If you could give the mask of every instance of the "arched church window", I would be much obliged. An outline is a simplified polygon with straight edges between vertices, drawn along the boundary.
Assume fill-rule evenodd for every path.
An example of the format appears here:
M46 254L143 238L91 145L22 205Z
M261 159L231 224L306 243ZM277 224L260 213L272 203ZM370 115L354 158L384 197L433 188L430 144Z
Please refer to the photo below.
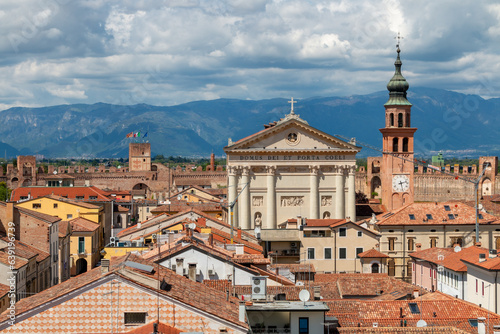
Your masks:
M408 152L408 138L403 138L403 144L402 151L404 152Z
M398 115L398 127L403 127L403 115L404 114L400 113Z
M390 126L394 126L394 114L391 113L390 116Z
M398 138L393 138L393 152L398 152Z

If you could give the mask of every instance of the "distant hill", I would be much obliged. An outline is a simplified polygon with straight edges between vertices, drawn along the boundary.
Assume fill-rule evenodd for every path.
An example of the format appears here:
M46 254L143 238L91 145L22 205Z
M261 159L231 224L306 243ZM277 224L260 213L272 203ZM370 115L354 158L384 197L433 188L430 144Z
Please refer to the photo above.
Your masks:
M206 157L212 152L221 156L228 139L237 140L262 129L263 124L279 120L289 112L290 106L287 99L277 98L257 101L226 99L199 101L173 106L155 106L143 104L128 106L99 103L91 105L81 104L65 105L37 108L11 108L0 112L1 134L0 156L14 156L18 154L39 154L49 157L102 157L115 158L128 156L128 143L132 140L125 138L126 134L136 130L149 135L143 139L151 142L154 154ZM428 155L441 150L447 157L476 157L480 155L500 155L500 149L500 99L485 100L475 95L467 95L443 90L427 88L411 88L407 97L412 104L412 126L417 127L415 146L417 154ZM381 135L379 131L384 125L384 104L388 99L388 93L384 91L366 95L357 95L346 97L318 97L299 100L295 107L296 112L311 125L327 133L355 137L358 141L381 148ZM363 149L360 156L379 155L375 151Z

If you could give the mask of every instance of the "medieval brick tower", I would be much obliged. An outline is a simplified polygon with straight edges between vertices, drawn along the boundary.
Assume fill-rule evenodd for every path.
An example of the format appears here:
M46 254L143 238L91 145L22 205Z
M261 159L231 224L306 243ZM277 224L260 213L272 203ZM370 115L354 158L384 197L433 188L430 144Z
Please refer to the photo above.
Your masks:
M129 171L133 172L136 171L151 171L151 148L150 143L129 143Z
M385 128L380 129L383 136L383 153L381 173L382 198L382 202L388 210L394 210L413 202L414 198L414 134L417 129L411 127L411 108L412 104L406 98L409 85L405 78L401 75L401 69L402 63L400 59L400 50L398 44L397 49L397 58L395 62L395 73L387 86L389 93L389 99L385 104Z

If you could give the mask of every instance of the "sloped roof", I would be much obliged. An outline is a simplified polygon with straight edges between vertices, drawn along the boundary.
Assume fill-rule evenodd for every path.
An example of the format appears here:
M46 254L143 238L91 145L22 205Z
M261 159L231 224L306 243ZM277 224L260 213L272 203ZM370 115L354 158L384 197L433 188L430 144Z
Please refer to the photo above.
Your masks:
M70 199L76 199L77 196L84 196L84 200L91 201L104 202L111 201L102 190L94 186L90 186L86 187L20 187L13 190L11 194L11 201L17 201L21 200L21 197L25 197L36 198L46 196L52 194ZM94 200L90 199L90 197L98 197Z
M18 240L14 240L15 250L15 254L16 256L21 257L28 260L32 258L32 257L36 257L36 262L40 262L44 260L51 255L49 253L42 250L40 250L32 246ZM10 240L6 237L2 237L1 239L6 242L10 242Z
M476 246L472 246L462 249L457 253L451 248L432 248L412 253L410 256L416 258L427 261L432 263L441 265L446 268L458 272L466 272L467 268L463 261L474 262L479 259L479 254L485 254L488 258L489 251L488 249Z
M70 224L73 232L92 232L98 229L99 228L99 224L93 222L85 218L81 217L77 217L69 221Z
M326 301L330 309L327 315L332 315L337 318L341 327L350 327L373 328L373 323L378 323L378 328L391 327L401 327L401 321L406 321L407 327L405 333L414 331L419 320L423 320L433 326L448 326L455 327L470 333L477 333L477 328L470 326L468 319L476 319L480 317L488 318L490 327L488 332L492 332L493 326L500 323L500 316L476 305L458 299L446 300L419 300L372 301L374 300L336 300ZM413 314L409 306L411 303L416 304L420 312ZM403 318L400 317L400 309L402 308Z
M95 268L87 272L71 278L59 284L16 302L16 317L20 318L21 314L34 310L39 307L66 295L73 293L104 277L115 275L139 285L149 290L153 293L158 293L169 297L215 316L233 323L244 328L248 328L247 324L239 322L238 311L238 300L221 292L200 283L195 282L177 274L170 270L156 265L130 253L120 257L113 257L110 262L109 272L103 273L100 267ZM142 279L137 280L136 276L168 282L169 288L165 290L153 288L145 283ZM126 263L132 262L152 266L156 269L151 273L131 267ZM0 314L0 322L4 322L9 319L8 311ZM127 272L134 272L133 276Z
M368 250L358 254L358 257L363 258L389 258L389 256L385 254L384 254L379 251L375 249L371 249L369 250Z
M395 210L379 215L377 225L383 226L418 225L471 225L475 224L475 209L463 203L454 201L449 202L417 203L412 203ZM482 213L483 219L479 219L479 224L484 225L498 225L500 222L496 217L487 213ZM431 215L433 219L428 219L426 215ZM415 219L411 219L410 215L413 215ZM449 209L448 211L445 206Z

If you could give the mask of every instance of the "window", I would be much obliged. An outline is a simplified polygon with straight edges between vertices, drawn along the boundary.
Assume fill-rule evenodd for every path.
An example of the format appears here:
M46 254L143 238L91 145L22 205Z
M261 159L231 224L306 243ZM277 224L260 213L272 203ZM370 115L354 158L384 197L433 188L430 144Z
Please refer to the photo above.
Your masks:
M346 256L346 248L339 248L339 259L344 259L348 258Z
M53 206L53 208L58 208L58 203L54 203Z
M303 317L299 318L299 334L309 334L309 318L301 318Z
M454 214L448 214L448 219L452 220L456 219L455 218Z
M315 248L308 248L307 258L310 259L315 259Z
M409 214L409 219L411 220L415 220L415 215L413 214Z
M446 211L451 211L450 206L448 205L444 205L445 212Z
M478 320L476 319L468 319L468 321L471 327L476 327L477 329L478 325Z
M32 206L33 209L37 209L41 208L41 204L39 203L33 203Z
M432 214L426 214L427 221L428 220L432 220L433 219Z
M339 237L346 237L347 231L347 229L345 228L339 228Z
M393 152L398 152L398 138L393 138Z
M89 196L89 200L96 200L97 198L97 196Z
M72 217L72 214L67 214L67 219L72 219L73 215Z
M402 147L403 152L408 152L408 145L409 139L407 138L403 138L403 149Z
M478 219L483 219L483 215L479 213L478 214Z
M360 248L356 248L356 258L359 258L358 254L359 255L361 253L363 253L363 248L359 247Z
M411 312L414 314L420 314L420 311L417 303L409 303L409 307Z
M395 238L388 238L388 245L389 251L394 251L395 247Z
M358 231L357 234L358 237L362 237L363 233L362 231Z
M437 243L437 238L435 237L430 237L430 248L435 248Z
M76 200L84 200L84 196L76 196Z
M83 237L79 237L78 242L78 253L81 253L79 254L85 253L85 238Z
M410 237L412 238L408 238L408 251L413 251L414 249L414 238Z
M125 312L124 315L124 324L126 325L141 324L145 324L146 322L146 312Z
M398 127L403 127L403 115L404 114L400 113L398 115Z
M332 259L332 249L330 248L324 248L324 257L325 261L327 259Z

